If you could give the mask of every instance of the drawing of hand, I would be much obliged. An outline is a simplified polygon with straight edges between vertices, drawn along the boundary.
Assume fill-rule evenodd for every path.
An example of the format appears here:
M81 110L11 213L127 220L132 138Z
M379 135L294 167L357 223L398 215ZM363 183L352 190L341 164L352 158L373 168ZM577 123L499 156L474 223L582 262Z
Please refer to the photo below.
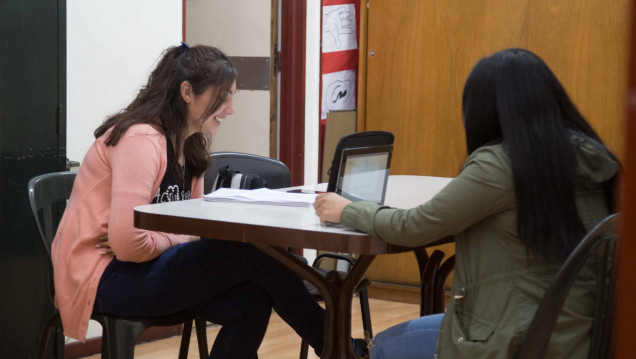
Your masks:
M353 28L352 13L344 7L339 7L324 15L324 25L327 31L334 39L336 43L336 47L339 48L341 47L340 34L349 34L353 33Z

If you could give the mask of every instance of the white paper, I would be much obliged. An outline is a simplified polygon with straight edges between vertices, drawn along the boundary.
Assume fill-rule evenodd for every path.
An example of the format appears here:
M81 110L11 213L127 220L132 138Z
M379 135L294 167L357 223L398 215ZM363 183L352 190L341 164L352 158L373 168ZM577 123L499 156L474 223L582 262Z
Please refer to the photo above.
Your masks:
M322 76L322 101L321 118L325 119L328 111L351 110L355 109L356 77L356 71L350 70L345 70L337 72L324 74Z
M356 21L355 6L352 4L345 4L341 5L323 6L323 24L322 47L323 53L349 50L357 48L356 31Z
M234 202L279 205L305 207L313 205L317 194L291 193L280 191L271 190L266 188L252 190L248 190L224 188L221 188L213 192L204 195L204 199L207 201Z

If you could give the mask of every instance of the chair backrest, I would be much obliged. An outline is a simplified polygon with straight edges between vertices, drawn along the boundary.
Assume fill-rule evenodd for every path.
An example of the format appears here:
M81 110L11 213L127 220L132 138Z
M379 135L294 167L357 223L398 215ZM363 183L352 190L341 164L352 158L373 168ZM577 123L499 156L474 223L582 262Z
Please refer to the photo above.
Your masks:
M392 145L394 142L394 136L392 133L384 131L365 131L343 136L339 141L336 147L332 161L331 166L328 171L329 177L327 191L332 192L336 192L336 186L343 150L348 148L367 147L375 146Z
M289 169L285 164L277 160L257 155L237 152L215 152L210 155L211 159L211 164L205 174L204 181L204 193L210 193L215 179L220 169L227 165L244 174L256 174L262 177L267 181L269 188L273 189L289 187L291 184L291 177Z
M50 259L51 251L51 245L54 238L59 223L59 219L66 206L66 201L70 196L75 178L76 173L72 172L56 172L37 176L31 179L28 184L28 191L32 212L41 237L43 247ZM49 259L46 263L49 291L52 301L53 293L53 271L51 263Z
M590 349L589 358L609 358L611 332L613 317L615 255L619 224L619 214L613 214L602 221L588 233L573 251L562 266L548 288L529 327L528 331L515 359L530 359L543 358L553 330L568 294L580 271L592 255L596 253L600 253L599 272L597 278L597 302Z
M51 248L51 244L54 238L57 228L59 219L54 216L56 209L61 214L71 193L76 174L72 172L59 172L41 175L33 178L29 181L28 188L30 202L32 211L45 248L50 256Z

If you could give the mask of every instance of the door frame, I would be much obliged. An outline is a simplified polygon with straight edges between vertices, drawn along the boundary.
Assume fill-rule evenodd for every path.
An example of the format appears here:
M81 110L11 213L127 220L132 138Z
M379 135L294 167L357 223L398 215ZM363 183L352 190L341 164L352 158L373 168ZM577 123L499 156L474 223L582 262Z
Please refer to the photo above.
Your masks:
M305 119L305 62L306 40L306 13L307 5L306 0L281 0L281 49L280 53L281 69L279 137L279 159L289 167L292 179L292 186L302 185L304 181L304 155Z

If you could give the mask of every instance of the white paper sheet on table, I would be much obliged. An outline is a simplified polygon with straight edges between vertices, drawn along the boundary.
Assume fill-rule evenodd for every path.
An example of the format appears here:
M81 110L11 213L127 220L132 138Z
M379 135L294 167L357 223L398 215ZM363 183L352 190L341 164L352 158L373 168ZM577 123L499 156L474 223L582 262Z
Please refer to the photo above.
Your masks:
M272 190L266 188L251 190L232 189L226 188L221 188L204 196L205 201L230 202L252 203L303 207L313 205L315 200L316 194L290 193L280 191Z

